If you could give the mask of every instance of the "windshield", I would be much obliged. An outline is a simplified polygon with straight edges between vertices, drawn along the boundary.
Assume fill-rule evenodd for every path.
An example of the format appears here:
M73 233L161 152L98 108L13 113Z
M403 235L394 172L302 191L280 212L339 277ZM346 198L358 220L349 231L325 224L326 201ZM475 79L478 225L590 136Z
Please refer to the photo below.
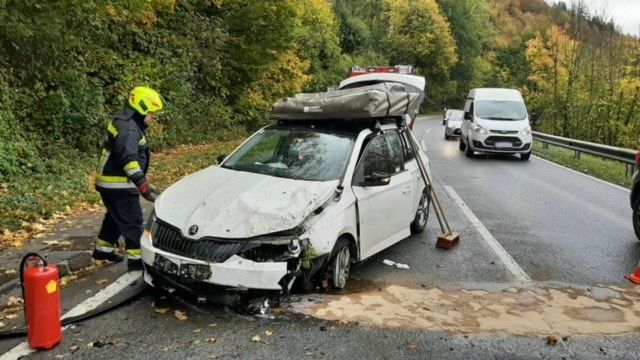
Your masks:
M279 129L275 128L261 130L224 162L223 167L231 169L293 179L300 180L323 181L340 179L347 164L354 142L354 138L347 135L317 132L306 129Z
M462 111L455 111L449 116L448 120L451 122L460 122L462 121L464 112Z
M526 110L523 104L517 101L505 101L492 100L488 101L476 101L476 116L487 119L496 120L522 120L526 118Z

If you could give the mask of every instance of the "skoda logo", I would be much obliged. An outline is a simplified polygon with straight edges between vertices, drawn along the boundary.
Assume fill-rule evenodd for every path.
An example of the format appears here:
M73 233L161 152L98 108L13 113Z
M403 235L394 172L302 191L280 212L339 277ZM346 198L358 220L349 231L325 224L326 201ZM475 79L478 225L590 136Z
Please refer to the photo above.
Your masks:
M198 232L198 228L199 229L197 225L191 225L188 230L188 234L193 236L194 235Z

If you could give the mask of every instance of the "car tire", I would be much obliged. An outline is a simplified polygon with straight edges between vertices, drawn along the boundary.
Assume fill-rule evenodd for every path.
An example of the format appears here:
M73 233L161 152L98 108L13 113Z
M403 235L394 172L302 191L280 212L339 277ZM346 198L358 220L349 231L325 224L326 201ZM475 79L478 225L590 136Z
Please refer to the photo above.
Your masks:
M344 289L349 276L351 257L350 243L348 239L344 238L339 238L332 253L328 267L328 278L330 284L333 289Z
M449 140L450 139L450 135L449 137L446 133L444 136L445 140Z
M462 139L462 137L460 137L459 140L459 149L460 151L464 151L465 149L465 145Z
M634 231L639 241L640 241L640 201L638 205L636 205L635 209L632 214L632 222Z
M520 154L520 156L521 160L525 161L529 160L530 156L531 156L531 152L527 152L529 153Z
M471 148L469 144L467 143L465 147L465 156L468 158L473 158L474 156L474 152Z
M428 194L429 189L425 188L421 197L419 205L415 215L414 219L410 225L410 229L412 234L417 234L423 232L426 227L429 215L431 204L431 200Z

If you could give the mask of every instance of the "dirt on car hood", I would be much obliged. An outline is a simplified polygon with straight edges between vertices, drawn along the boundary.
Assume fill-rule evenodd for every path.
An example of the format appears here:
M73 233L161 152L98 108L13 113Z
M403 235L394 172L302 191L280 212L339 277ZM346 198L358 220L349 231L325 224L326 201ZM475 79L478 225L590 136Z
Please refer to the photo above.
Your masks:
M194 239L206 236L225 238L247 238L291 229L299 225L307 216L330 198L338 185L338 180L328 181L310 181L296 180L238 171L213 166L195 173L179 181L166 190L156 202L155 209L158 218L182 230L183 235ZM195 234L189 234L189 228L194 229L194 224L198 228Z

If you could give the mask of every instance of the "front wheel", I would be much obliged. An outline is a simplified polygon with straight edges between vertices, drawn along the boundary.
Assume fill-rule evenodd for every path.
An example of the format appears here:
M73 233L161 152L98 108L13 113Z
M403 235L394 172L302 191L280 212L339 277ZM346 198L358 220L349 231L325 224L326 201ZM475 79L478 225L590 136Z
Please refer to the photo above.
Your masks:
M350 245L348 240L344 238L340 238L336 243L329 265L329 279L331 287L335 289L344 289L349 276L351 260L351 252L349 246Z
M465 156L468 158L473 158L474 156L474 152L471 148L467 139L467 143L465 149Z
M464 151L465 150L465 146L462 139L462 135L459 140L459 149L460 151Z
M636 236L640 241L640 204L638 204L633 212L632 217L632 222L634 230Z
M417 234L423 232L426 226L429 215L431 204L431 199L428 195L428 190L426 187L423 191L414 219L410 225L410 229L412 234Z

